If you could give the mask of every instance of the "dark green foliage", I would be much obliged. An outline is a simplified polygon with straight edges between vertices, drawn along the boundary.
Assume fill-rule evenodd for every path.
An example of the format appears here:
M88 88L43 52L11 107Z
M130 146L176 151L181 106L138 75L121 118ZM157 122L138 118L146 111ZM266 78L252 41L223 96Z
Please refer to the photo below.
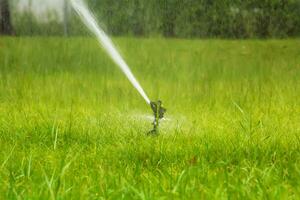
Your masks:
M9 5L9 1L7 0L0 0L0 34L3 35L12 35L14 31L13 30L11 23L11 19Z
M95 13L102 25L111 35L154 36L159 35L167 37L198 37L205 38L209 37L232 38L241 38L298 37L300 34L300 0L198 0L102 0L88 0L89 5ZM32 34L29 27L33 26L36 34L40 34L40 28L35 25L42 26L42 30L48 29L53 27L52 23L43 25L36 22L31 24L17 23L22 16L15 16L15 22L18 34ZM80 26L76 17L71 17L70 28L71 34L82 35L84 27ZM55 29L45 33L63 34L63 26L56 22Z

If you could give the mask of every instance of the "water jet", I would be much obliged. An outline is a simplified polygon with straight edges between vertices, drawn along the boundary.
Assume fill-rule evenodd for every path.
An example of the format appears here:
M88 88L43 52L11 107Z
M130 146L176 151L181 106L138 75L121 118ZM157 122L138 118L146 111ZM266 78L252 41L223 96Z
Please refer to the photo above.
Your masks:
M137 90L146 102L151 108L154 114L153 129L150 133L158 133L158 128L160 119L164 118L164 114L166 111L166 109L162 107L162 103L160 100L156 102L150 101L147 95L135 77L127 64L120 54L111 40L104 31L98 24L95 18L88 8L86 4L81 0L71 0L72 6L77 13L80 17L83 22L97 38L100 44L106 51L111 58L117 65L122 71L131 83Z

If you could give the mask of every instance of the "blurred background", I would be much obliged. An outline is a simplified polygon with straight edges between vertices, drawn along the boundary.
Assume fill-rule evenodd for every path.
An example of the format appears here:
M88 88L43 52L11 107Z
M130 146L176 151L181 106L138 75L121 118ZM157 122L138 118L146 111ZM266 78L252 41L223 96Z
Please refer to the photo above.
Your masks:
M100 22L108 33L115 36L164 37L193 38L275 38L300 37L300 0L120 0L87 0L87 2L94 12ZM32 36L39 35L62 36L86 35L86 30L70 8L67 0L0 0L1 4L1 27L0 32L3 34L13 34L19 36Z

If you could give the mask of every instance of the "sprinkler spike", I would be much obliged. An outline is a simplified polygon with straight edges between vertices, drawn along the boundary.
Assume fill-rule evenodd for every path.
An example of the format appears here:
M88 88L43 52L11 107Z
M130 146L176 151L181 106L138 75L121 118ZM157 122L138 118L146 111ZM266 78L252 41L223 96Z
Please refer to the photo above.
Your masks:
M162 119L163 118L166 111L166 110L162 105L162 101L160 100L156 101L158 102L151 101L150 104L152 110L154 115L154 120L152 124L153 124L153 129L147 134L158 134L159 132L159 123L160 119Z

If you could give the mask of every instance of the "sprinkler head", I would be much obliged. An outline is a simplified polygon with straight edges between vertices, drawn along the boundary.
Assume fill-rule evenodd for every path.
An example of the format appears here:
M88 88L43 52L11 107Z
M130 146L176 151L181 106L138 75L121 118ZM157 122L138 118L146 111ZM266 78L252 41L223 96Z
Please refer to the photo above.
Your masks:
M154 120L152 124L153 124L153 129L147 134L158 134L159 130L159 125L160 119L162 119L163 118L166 111L166 109L162 106L162 102L163 101L159 100L156 102L152 101L150 102L150 106L153 112L154 118Z

